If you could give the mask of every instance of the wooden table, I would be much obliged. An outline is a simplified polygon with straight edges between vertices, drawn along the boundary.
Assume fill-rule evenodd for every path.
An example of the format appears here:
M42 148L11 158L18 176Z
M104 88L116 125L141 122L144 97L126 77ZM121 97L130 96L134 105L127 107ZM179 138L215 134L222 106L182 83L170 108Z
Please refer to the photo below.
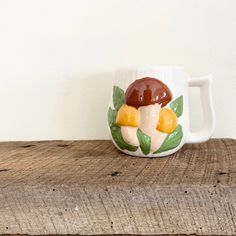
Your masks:
M205 143L190 145L186 145L177 153L169 157L152 159L140 158L127 156L116 150L110 141L61 141L39 142L10 142L0 143L0 234L81 234L86 235L95 234L136 234L155 235L164 234L231 235L236 234L236 140L230 139L213 139Z

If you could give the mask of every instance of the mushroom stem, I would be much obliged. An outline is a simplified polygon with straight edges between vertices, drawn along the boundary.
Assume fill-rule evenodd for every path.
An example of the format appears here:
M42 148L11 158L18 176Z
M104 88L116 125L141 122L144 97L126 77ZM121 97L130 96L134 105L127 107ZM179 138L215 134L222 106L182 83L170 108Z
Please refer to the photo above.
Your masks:
M157 130L154 130L156 131L152 134L151 139L151 149L150 147L151 152L154 152L158 150L162 144L165 139L167 135L166 133L161 132Z
M150 147L151 152L154 152L158 150L163 142L167 135L166 133L161 132L157 130L156 129L157 126L159 121L159 113L161 109L161 105L157 104L152 105L144 106L143 106L138 109L139 113L140 120L139 127L146 135L150 136L151 140L151 149Z
M139 127L141 130L143 132L147 135L151 137L156 131L156 127L159 121L159 112L161 108L161 105L157 103L153 105L142 106L138 108L139 114L140 123L139 121Z
M136 127L126 126L121 126L121 133L123 138L125 142L131 145L135 146L139 146L139 142L137 136L137 129Z

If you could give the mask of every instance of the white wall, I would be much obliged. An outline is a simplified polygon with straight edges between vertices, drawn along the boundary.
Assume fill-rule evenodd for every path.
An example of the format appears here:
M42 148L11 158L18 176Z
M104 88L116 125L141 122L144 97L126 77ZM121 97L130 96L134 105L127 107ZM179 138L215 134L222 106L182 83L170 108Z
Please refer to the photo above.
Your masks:
M236 0L230 0L79 0L75 1L61 0L0 0L0 140L76 139L103 139L108 137L108 132L106 126L106 110L111 90L114 70L126 65L171 64L183 65L190 74L195 76L212 73L214 77L213 93L217 119L217 126L213 137L236 137L236 13ZM192 107L192 123L193 129L199 128L202 122L199 113L200 106L196 91L192 91L191 97Z

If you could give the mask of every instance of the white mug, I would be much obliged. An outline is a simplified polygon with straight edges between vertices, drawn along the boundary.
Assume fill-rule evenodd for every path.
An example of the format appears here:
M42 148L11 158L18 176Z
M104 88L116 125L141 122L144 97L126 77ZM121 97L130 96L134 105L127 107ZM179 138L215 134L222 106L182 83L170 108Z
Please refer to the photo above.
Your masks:
M108 112L108 123L112 141L117 148L128 155L146 157L159 157L169 155L177 151L186 143L197 143L206 141L211 137L215 123L215 119L211 91L212 80L210 75L201 77L193 78L187 75L182 67L176 66L152 66L140 68L127 68L117 71L113 89L113 93ZM204 125L202 129L194 133L190 131L189 118L189 106L188 87L200 87L201 91L201 96L204 118Z

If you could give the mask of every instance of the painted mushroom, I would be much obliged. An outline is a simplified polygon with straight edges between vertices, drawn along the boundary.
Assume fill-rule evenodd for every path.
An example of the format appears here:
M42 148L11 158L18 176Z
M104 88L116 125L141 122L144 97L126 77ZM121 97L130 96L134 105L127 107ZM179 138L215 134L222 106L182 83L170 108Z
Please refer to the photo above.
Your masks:
M134 107L123 104L120 108L117 114L116 119L116 124L120 126L121 128L121 132L122 136L125 141L126 142L134 146L138 146L139 144L139 142L136 133L137 133L137 129L139 125L139 119L138 110Z
M133 82L127 89L125 93L125 104L123 104L119 110L116 118L116 122L121 128L122 136L126 142L137 147L139 144L136 133L138 128L145 134L151 138L151 152L156 151L161 145L164 140L168 134L172 132L176 128L177 122L177 118L175 114L171 109L162 107L166 106L172 99L172 94L168 87L164 83L157 79L148 77L144 77L146 78L139 79Z

